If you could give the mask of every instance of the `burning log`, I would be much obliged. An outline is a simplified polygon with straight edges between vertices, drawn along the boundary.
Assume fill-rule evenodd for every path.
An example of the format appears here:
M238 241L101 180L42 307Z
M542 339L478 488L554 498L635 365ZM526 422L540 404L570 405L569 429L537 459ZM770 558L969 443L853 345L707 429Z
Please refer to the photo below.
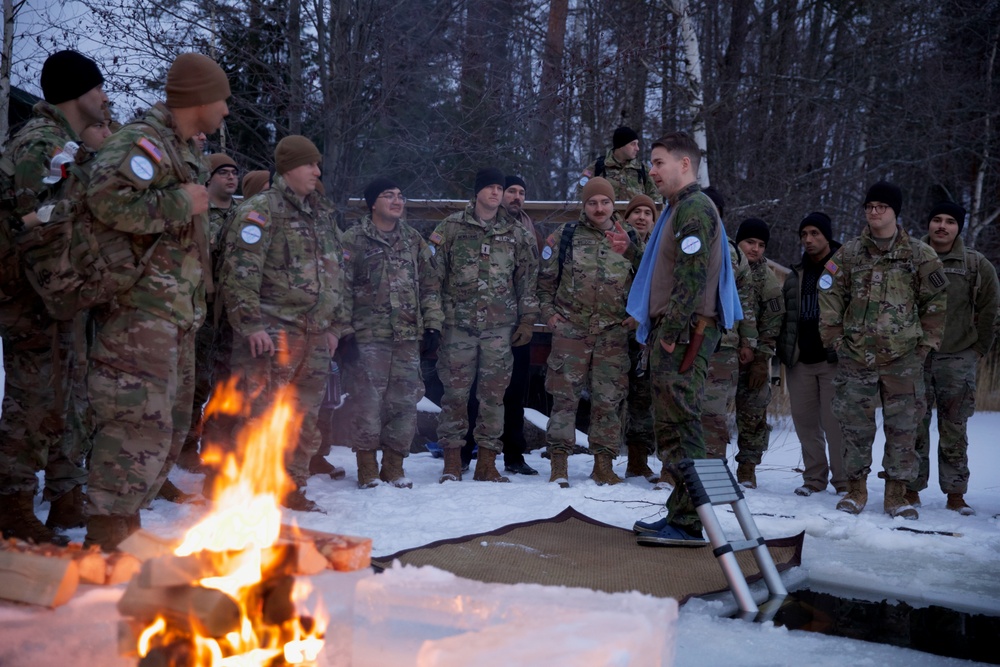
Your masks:
M354 571L370 567L371 563L371 556L372 540L367 538L334 534L291 526L283 524L281 528L281 537L295 541L311 540L320 554L324 556L329 564L329 568L338 571Z
M222 591L196 586L180 586L149 588L141 587L134 578L117 604L121 615L149 624L162 616L169 624L191 633L197 633L203 636L218 638L240 628L241 611L238 603Z
M180 541L160 537L139 528L119 544L118 550L134 557L143 562L155 557L173 554Z

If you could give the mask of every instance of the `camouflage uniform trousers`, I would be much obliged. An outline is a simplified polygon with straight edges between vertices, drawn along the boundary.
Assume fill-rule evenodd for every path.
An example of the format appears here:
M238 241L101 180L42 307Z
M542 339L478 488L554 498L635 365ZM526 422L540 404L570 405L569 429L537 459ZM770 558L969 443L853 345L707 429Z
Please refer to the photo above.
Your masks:
M660 455L676 479L684 479L677 465L685 458L703 459L707 456L701 418L705 384L709 360L721 337L721 331L715 327L707 327L699 350L690 369L682 374L679 369L689 345L677 343L673 352L666 352L659 341L659 337L654 334L650 358L650 369L653 392L654 425ZM671 524L699 531L702 525L684 483L680 481L667 499L668 519Z
M735 401L738 451L734 459L739 463L760 464L764 453L768 449L769 433L766 416L766 411L771 399L771 386L769 380L760 388L752 389L748 386L748 372L740 369L736 392Z
M575 425L578 405L583 391L589 388L591 409L588 437L590 451L595 454L607 454L614 458L619 454L622 439L621 406L627 395L626 379L629 368L627 329L618 327L580 339L563 338L555 332L547 365L546 390L552 395L553 403L546 431L546 441L550 452L571 453L575 444Z
M925 410L925 398L922 363L915 351L903 357L881 366L869 368L842 356L834 383L833 414L840 423L844 442L845 472L848 480L856 480L868 477L872 460L872 447L876 433L876 408L882 403L886 442L882 466L887 479L909 482L916 478L918 470L915 441L920 419Z
M0 416L0 489L3 493L36 492L38 487L37 472L46 468L47 499L55 499L79 484L85 483L87 474L77 453L83 451L80 442L74 437L66 437L71 409L71 385L73 358L68 323L57 323L44 332L36 332L26 337L6 336L3 342L3 366L7 377ZM54 341L60 354L53 354Z
M446 325L438 355L438 373L444 388L438 430L439 440L443 448L461 448L465 443L465 437L469 427L468 400L473 384L477 379L477 394L480 404L478 417L474 429L474 438L479 447L501 452L504 413L503 398L512 373L513 359L510 344L513 327L499 327L476 333Z
M705 386L701 421L705 438L707 458L726 459L727 447L731 440L729 417L734 408L739 373L738 360L738 352L735 348L724 347L715 351L710 358Z
M318 418L327 382L330 358L325 334L310 334L267 324L267 332L275 343L274 356L264 355L252 357L247 339L234 333L231 370L238 379L237 387L246 395L253 396L251 419L262 416L270 406L278 389L290 385L295 389L296 411L303 416L297 446L286 451L285 462L289 476L298 487L304 487L310 475L308 462L321 448L321 438L318 426Z
M69 403L62 443L58 454L50 455L45 471L45 485L42 498L52 501L87 481L87 460L91 454L93 421L87 396L87 369L88 329L91 323L89 313L81 312L69 325L72 331L71 345L72 349L69 365Z
M628 375L628 392L626 400L625 425L625 444L630 447L636 445L650 453L656 451L652 411L652 388L648 366L648 357L642 360L642 347L631 334L628 339L629 368ZM645 363L645 368L639 368L640 363Z
M99 327L88 374L88 393L94 417L95 427L88 491L90 502L88 514L132 516L155 498L180 450L189 426L193 389L194 331L181 330L175 323L138 309L119 306Z
M420 373L419 341L379 341L358 344L359 358L347 366L350 400L353 404L352 419L352 447L355 452L390 449L404 456L408 455L416 426L416 403L425 395Z
M969 477L968 458L967 420L974 414L978 358L978 354L971 348L960 352L950 353L931 352L924 367L924 374L926 409L916 437L916 448L919 464L916 480L908 486L911 490L920 491L928 487L930 460L930 426L932 407L937 406L939 440L938 447L938 477L941 490L945 493L967 493Z

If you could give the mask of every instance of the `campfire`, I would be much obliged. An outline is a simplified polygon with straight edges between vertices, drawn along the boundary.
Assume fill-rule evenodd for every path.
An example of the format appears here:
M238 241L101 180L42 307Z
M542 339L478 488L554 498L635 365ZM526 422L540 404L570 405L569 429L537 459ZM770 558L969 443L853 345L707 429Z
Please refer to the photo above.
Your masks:
M145 560L119 602L120 621L119 646L122 653L139 657L138 665L190 667L314 665L322 648L326 624L320 604L310 605L311 586L298 575L315 574L336 564L335 553L343 558L349 538L313 533L282 525L279 501L290 488L284 461L286 447L294 447L302 418L294 409L294 395L290 389L280 393L268 412L240 434L237 444L238 455L216 453L220 471L215 477L215 505L211 513L189 531L173 552ZM239 414L244 404L233 386L221 387L209 408ZM370 557L370 540L365 541L368 551L361 558Z

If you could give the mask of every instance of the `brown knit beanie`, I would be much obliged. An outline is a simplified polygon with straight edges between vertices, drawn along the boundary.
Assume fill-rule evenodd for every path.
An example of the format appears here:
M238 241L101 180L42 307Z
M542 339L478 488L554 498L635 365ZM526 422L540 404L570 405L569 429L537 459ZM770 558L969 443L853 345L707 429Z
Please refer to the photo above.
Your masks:
M243 178L241 187L244 198L249 198L268 188L269 184L270 176L269 172L265 170L255 170L245 174Z
M292 135L284 138L279 142L275 150L275 164L278 174L284 174L293 169L303 165L319 163L322 157L315 145L306 137L299 135Z
M625 213L625 219L627 220L630 214L637 208L641 206L648 207L651 211L655 221L657 214L656 206L652 199L646 195L641 194L634 197L628 204Z
M168 71L166 85L166 105L171 108L189 108L224 100L230 97L230 87L226 74L216 62L207 56L197 53L184 53L176 58Z
M228 166L238 170L238 166L232 158L226 154L222 153L213 153L208 156L209 164L209 176L214 175L216 171L225 166Z
M602 177L593 177L588 180L581 191L581 200L584 204L591 198L596 195L601 194L605 195L613 201L615 200L615 195L613 186L607 180Z

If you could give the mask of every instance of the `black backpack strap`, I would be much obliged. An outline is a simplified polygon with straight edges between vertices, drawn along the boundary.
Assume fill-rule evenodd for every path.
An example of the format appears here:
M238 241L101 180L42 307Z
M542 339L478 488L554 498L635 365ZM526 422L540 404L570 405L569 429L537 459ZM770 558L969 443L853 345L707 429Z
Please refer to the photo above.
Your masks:
M560 240L558 260L558 271L556 284L557 288L561 281L561 277L564 265L567 255L571 249L574 235L578 222L565 223ZM603 165L603 161L600 163Z
M594 177L603 177L606 171L605 162L605 158L602 156L598 157L595 163Z

